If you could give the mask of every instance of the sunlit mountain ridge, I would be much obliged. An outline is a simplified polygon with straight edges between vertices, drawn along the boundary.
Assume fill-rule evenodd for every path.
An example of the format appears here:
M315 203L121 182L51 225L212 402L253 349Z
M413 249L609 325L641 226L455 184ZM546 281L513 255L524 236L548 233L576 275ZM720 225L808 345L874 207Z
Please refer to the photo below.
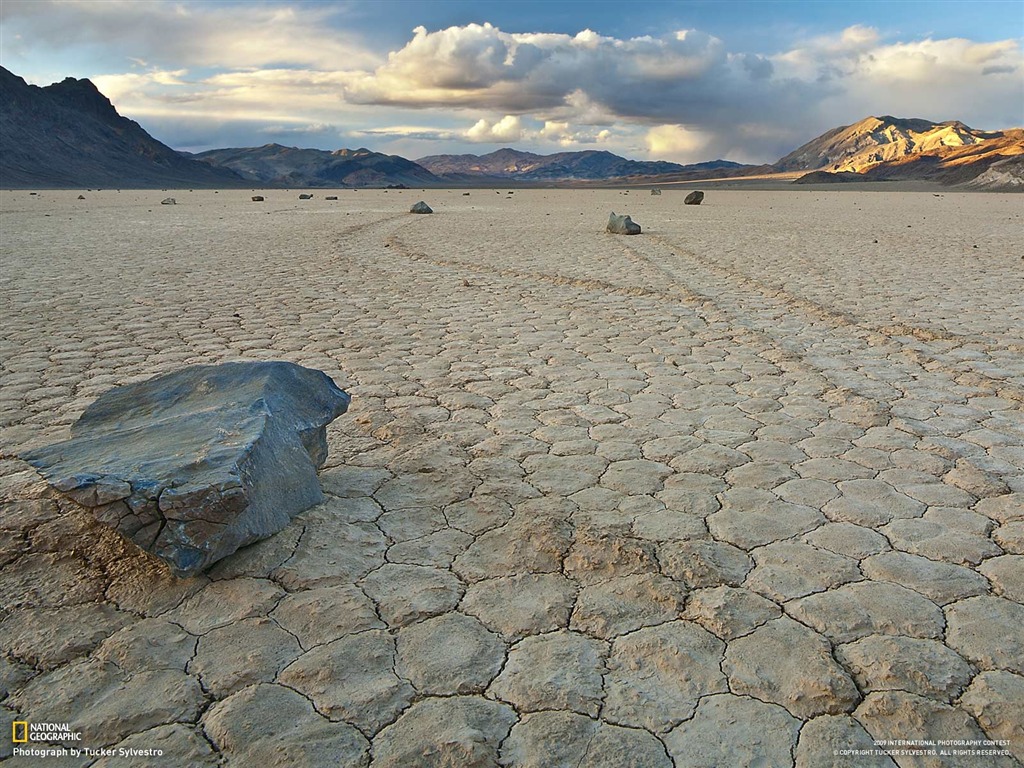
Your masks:
M1003 138L1007 132L993 132L976 130L959 121L951 121L936 123L921 119L871 116L851 125L833 129L803 145L773 164L779 171L806 170L823 170L831 172L861 172L879 164L898 160L913 155L925 154L940 155L954 149L982 144Z

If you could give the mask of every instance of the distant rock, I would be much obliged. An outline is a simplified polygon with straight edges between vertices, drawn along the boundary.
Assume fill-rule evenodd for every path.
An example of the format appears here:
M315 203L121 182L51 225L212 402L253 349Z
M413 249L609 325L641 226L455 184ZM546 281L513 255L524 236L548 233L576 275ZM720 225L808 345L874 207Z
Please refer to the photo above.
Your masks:
M164 199L161 202L162 205L174 205L177 203L176 202L175 198L169 197Z
M326 195L325 200L330 201L334 201L338 200L338 196L327 196Z
M613 211L610 215L606 230L610 233L626 235L635 235L641 233L641 227L632 221L630 216L626 215L616 215Z
M265 201L265 200L264 196L256 195L257 196L252 196L251 200L254 202L261 202Z
M211 366L192 366L142 382L109 390L90 405L71 429L71 439L27 452L24 457L62 494L141 547L166 561L179 576L193 575L241 548L283 529L295 515L323 500L316 472L327 458L326 425L345 412L351 399L324 373L286 362L237 362Z
M705 194L701 191L693 191L684 198L684 205L700 205L703 201Z
M661 189L656 188L652 188L650 192L651 196L660 196L662 193Z
M419 201L413 205L410 209L410 213L421 214L432 214L433 210L423 201Z
M86 199L85 196L80 194L77 198L79 200L84 200Z
M305 200L312 199L314 195L310 194L300 194L299 197L300 200Z

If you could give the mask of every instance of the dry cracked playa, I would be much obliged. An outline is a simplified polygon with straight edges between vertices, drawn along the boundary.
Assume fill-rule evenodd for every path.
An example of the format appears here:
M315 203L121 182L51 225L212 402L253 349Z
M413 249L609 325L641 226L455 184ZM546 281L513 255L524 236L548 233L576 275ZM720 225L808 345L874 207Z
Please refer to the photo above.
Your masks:
M166 765L297 766L833 766L1011 766L1024 761L1024 247L1019 196L811 191L710 191L703 207L683 207L681 192L529 191L338 192L337 202L272 190L257 204L245 192L174 192L177 206L159 206L163 192L4 192L0 198L3 237L0 506L0 704L5 720L68 722L88 745L163 749ZM329 427L330 457L320 479L329 498L280 533L221 562L202 578L181 581L84 515L63 509L18 452L62 437L88 403L105 389L189 363L279 358L324 370L354 396L350 412ZM998 740L1003 756L850 755L889 739ZM626 211L645 228L638 238L605 234L608 210ZM116 758L47 760L46 765L150 765ZM406 213L421 196L437 211L432 217Z

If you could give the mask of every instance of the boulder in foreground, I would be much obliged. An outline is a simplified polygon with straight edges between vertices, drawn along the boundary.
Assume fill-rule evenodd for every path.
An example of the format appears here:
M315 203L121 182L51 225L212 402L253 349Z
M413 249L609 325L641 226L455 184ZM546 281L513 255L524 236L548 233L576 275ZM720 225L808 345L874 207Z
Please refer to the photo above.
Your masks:
M23 458L39 470L56 490L144 549L165 560L179 576L195 574L240 548L282 530L294 516L324 499L316 473L327 457L326 425L345 412L351 399L325 373L286 362L274 361L192 366L139 383L116 388L101 395L72 427L70 440L30 451Z
M410 213L421 214L432 214L433 210L423 201L419 201L413 205L410 209Z
M701 191L693 191L684 198L684 205L700 205L703 201L705 194Z
M626 215L617 215L613 212L611 212L607 226L607 231L614 234L633 235L641 233L641 227L632 221L630 216Z

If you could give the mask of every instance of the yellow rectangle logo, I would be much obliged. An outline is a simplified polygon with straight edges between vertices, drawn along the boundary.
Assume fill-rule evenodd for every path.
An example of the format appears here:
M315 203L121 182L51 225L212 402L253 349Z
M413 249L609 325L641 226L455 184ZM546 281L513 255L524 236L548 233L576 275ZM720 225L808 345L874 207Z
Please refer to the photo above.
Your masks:
M27 721L14 721L12 724L12 743L28 743L28 732L29 730Z

